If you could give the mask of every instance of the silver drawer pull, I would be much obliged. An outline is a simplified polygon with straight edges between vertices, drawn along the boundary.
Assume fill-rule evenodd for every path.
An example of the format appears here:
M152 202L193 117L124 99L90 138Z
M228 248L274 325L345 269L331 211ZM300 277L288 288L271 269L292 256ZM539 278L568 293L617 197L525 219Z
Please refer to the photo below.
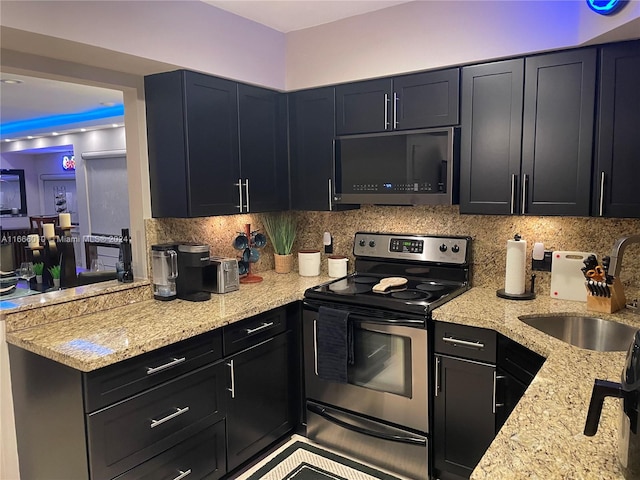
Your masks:
M147 367L147 375L153 374L168 368L170 368L183 362L186 360L186 357L182 357L178 358L173 357L170 362L164 364L157 367Z
M193 470L189 469L185 471L179 470L179 472L180 474L172 480L181 480L191 474L192 471Z
M455 344L470 347L479 349L483 349L485 347L484 343L478 342L474 342L453 338L455 337L443 337L442 340L447 343Z
M185 413L189 411L189 407L187 406L183 408L176 407L176 411L173 413L169 415L158 420L152 419L151 421L150 428L153 428L162 424Z
M274 325L274 322L270 322L268 323L264 322L261 326L251 329L245 329L246 334L249 335L265 329L270 327Z

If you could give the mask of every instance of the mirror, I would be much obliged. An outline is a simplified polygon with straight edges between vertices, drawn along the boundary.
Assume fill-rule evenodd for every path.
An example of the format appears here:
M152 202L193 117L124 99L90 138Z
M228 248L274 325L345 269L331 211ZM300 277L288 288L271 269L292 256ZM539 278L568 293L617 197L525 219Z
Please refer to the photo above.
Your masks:
M25 177L23 169L2 169L0 172L0 216L27 216Z

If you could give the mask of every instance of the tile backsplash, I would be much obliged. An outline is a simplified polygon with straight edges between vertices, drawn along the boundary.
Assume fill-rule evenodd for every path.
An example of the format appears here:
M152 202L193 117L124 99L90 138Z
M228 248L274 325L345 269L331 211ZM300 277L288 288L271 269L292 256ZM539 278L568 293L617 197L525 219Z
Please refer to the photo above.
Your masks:
M615 240L623 236L640 235L640 219L617 219L582 217L556 217L461 215L457 206L435 206L397 207L367 205L359 209L342 212L292 212L297 221L297 236L293 251L313 248L323 250L323 234L326 230L333 235L334 253L349 256L349 272L353 271L352 245L354 233L358 231L369 231L450 235L468 235L473 238L472 285L498 289L503 288L506 262L506 242L518 232L527 243L527 278L530 277L531 252L534 242L543 242L546 250L565 250L595 252L600 258L611 253ZM262 230L261 213L188 219L147 219L146 224L147 245L172 241L206 243L211 245L211 252L215 255L235 257L239 253L231 247L233 239L250 222L252 230ZM640 244L632 244L626 249L620 278L630 292L640 291ZM273 251L269 244L261 251L261 259L252 267L255 272L274 269ZM536 292L549 295L550 272L536 272ZM326 261L323 261L323 270L327 269ZM297 258L293 268L297 271Z

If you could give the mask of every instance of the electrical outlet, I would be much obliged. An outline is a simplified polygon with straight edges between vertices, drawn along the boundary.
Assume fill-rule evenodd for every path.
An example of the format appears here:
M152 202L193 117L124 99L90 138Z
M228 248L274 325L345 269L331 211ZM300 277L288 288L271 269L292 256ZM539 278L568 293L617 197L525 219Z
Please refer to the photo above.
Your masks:
M538 260L532 259L532 271L544 271L551 272L552 256L552 250L544 250L544 256L542 260Z

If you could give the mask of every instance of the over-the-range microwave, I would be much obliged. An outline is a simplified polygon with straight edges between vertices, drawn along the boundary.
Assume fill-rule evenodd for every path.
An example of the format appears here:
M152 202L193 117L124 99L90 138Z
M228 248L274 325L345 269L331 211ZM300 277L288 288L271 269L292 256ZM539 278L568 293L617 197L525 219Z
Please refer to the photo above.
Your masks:
M372 134L341 136L336 138L334 199L337 203L354 204L399 205L441 205L458 203L458 162L457 157L459 138L459 130L453 127Z

